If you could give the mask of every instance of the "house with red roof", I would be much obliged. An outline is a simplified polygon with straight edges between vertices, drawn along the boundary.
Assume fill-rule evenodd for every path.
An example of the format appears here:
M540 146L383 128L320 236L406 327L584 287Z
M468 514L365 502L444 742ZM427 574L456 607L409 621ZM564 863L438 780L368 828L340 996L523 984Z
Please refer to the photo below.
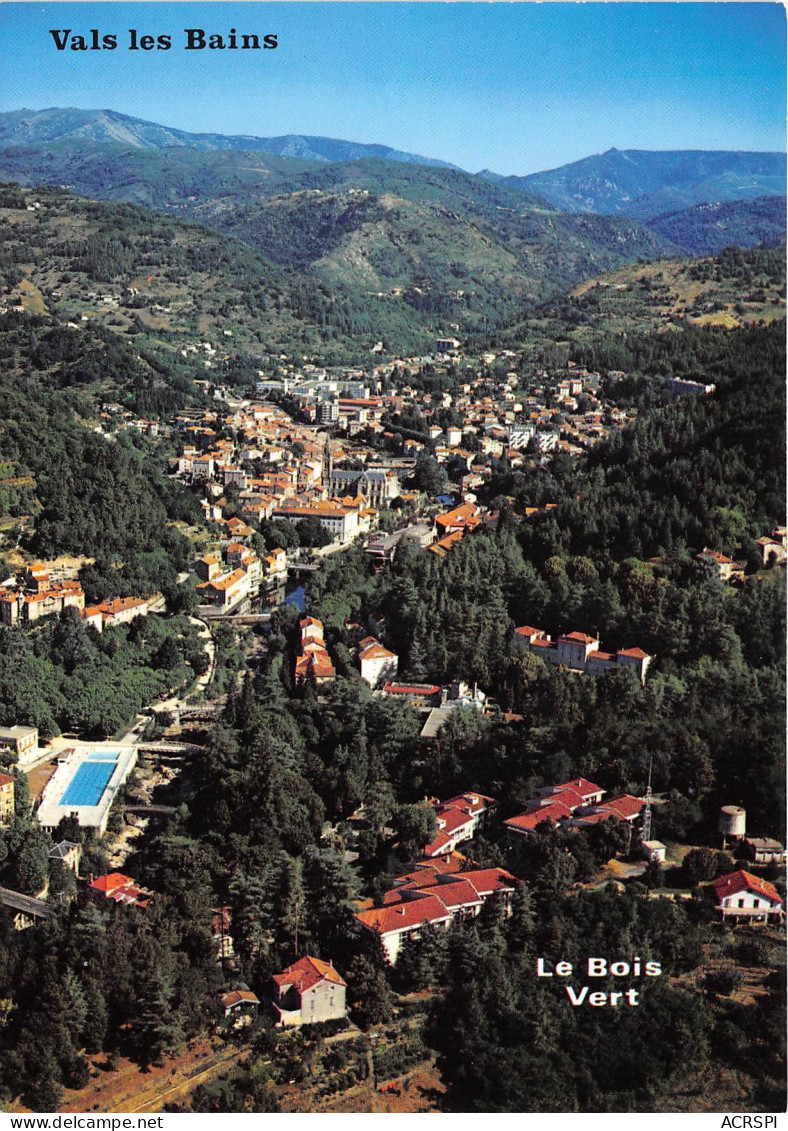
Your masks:
M750 921L766 921L771 917L783 918L783 902L773 884L742 869L733 872L720 877L712 883L717 902L717 909L721 912L723 919L728 918L742 919Z
M225 1018L235 1018L234 1027L239 1028L250 1023L260 1004L258 997L246 987L226 991L218 995L220 1003L224 1011Z
M92 879L87 887L90 894L101 901L105 899L120 904L146 907L154 897L154 892L141 886L133 879L121 873L115 872Z
M508 832L516 836L527 835L534 831L537 825L547 821L557 824L572 817L572 809L558 801L545 804L534 803L532 808L504 822L504 826Z
M380 684L389 682L396 676L398 668L398 656L384 646L374 636L367 636L360 641L358 648L358 658L361 678L371 687L376 689Z
M310 679L318 686L336 678L336 671L332 663L324 641L322 622L315 618L305 617L300 621L301 647L295 663L295 679L296 685Z
M580 796L582 805L592 805L600 803L605 792L602 788L587 779L581 777L555 785L541 788L540 794L559 800L564 800L570 795ZM555 795L563 795L559 797Z
M721 552L705 547L702 552L696 555L697 560L711 564L717 571L720 580L729 581L735 577L743 577L745 569L745 562L736 562Z
M425 857L437 857L451 854L459 843L472 839L481 823L497 805L495 799L477 793L469 792L442 802L434 802L437 830L435 838L425 846L423 853Z
M277 1027L287 1027L339 1019L346 1017L346 983L330 962L307 955L272 977L272 992L271 999Z
M501 898L508 913L515 888L520 881L502 868L474 869L460 872L440 870L429 865L401 878L398 886L385 894L382 907L363 910L356 916L362 927L378 934L390 962L395 963L405 939L417 935L426 928L447 928L455 918L471 918L478 915L487 899L494 895Z
M620 820L624 820L633 823L641 814L645 806L645 799L627 794L623 794L607 800L600 807L600 811L611 814Z

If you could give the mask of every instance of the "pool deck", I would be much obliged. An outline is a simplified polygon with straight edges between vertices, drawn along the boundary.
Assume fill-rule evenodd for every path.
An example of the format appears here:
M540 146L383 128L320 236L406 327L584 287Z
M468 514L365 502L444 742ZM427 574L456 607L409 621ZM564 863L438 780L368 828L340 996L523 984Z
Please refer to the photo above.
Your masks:
M106 828L110 809L116 794L128 777L137 761L138 748L129 741L103 743L69 743L73 750L64 763L60 764L44 789L36 816L41 827L53 829L64 817L75 814L80 826L94 828L102 835ZM117 755L115 767L96 805L62 805L61 800L82 765L99 761L102 747L106 748L108 760L110 752Z

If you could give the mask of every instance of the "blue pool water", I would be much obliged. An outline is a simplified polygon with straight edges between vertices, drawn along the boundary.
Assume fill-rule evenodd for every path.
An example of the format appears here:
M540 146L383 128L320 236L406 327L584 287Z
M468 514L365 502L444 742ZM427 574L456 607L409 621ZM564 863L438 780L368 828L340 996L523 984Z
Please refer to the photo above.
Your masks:
M116 767L115 762L102 762L87 760L80 766L60 800L60 805L67 806L92 806L98 804L111 777Z
M120 755L120 751L105 750L104 748L94 750L89 754L86 760L90 762L107 762L116 763Z

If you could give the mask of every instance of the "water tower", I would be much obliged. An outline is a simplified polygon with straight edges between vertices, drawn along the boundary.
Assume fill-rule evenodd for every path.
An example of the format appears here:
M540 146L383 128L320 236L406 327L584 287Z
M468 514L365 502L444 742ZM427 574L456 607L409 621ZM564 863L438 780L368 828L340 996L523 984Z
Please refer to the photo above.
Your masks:
M744 808L734 805L729 805L721 807L718 823L718 830L722 837L722 847L726 848L726 842L730 840L740 840L744 838L746 830L746 812Z

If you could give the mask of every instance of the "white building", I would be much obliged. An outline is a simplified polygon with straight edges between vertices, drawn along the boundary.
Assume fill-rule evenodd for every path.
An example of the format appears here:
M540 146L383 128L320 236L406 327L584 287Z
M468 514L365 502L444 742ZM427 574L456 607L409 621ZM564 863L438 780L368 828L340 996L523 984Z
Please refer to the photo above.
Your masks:
M398 656L386 648L374 637L369 636L360 641L358 655L361 678L373 688L378 687L391 680L396 676L398 668Z

